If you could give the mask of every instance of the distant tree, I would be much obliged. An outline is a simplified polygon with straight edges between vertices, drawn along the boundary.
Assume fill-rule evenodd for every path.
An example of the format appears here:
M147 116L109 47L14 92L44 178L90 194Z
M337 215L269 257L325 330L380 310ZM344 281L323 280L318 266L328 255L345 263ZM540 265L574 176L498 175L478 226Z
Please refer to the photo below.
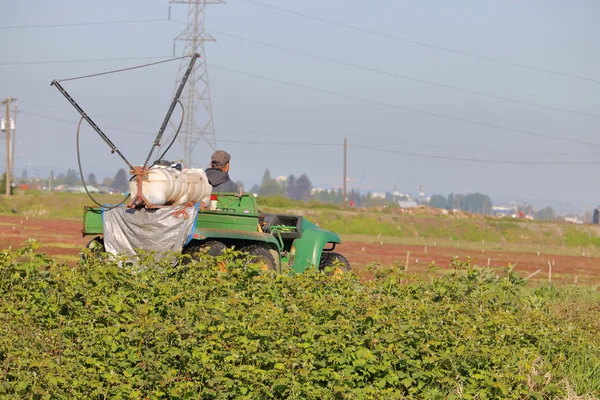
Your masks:
M259 196L275 196L283 194L283 188L275 179L271 178L271 175L269 169L266 169L262 179L261 185L258 192Z
M311 192L313 187L312 183L309 178L306 174L302 174L296 181L294 186L294 190L292 198L299 200L310 200Z
M465 199L466 211L473 213L485 214L489 215L493 213L492 212L493 204L491 200L487 195L480 193L476 193L472 194L468 194Z
M261 183L263 186L266 182L267 183L272 180L271 174L269 169L267 168L263 174L262 180Z
M122 169L119 169L113 180L111 188L116 191L123 193L128 191L128 182L129 182L127 174L125 170L126 169L120 168Z
M96 180L95 174L91 173L88 176L86 183L88 186L92 186L97 187L98 185L97 178Z
M294 175L292 174L287 178L286 185L286 191L285 193L286 197L290 198L294 198L294 196L296 189L296 179Z
M103 186L112 187L113 181L113 179L109 177L106 177L102 182L102 184Z
M463 208L462 203L464 196L459 194L455 194L452 193L447 196L446 204L448 209L457 209L462 210Z
M432 207L443 209L449 208L448 207L448 205L446 197L439 195L436 194L432 195L428 204Z
M6 173L3 173L0 179L0 194L6 194Z
M250 189L250 193L258 193L260 190L260 186L256 184L254 184Z
M28 177L28 173L27 169L23 169L21 176L21 180L23 181L27 181Z
M64 173L61 173L56 176L55 176L54 180L57 185L63 184L66 177Z
M355 206L361 206L362 204L362 197L359 191L352 188L348 194L348 203L352 202Z
M69 168L63 182L63 184L70 186L77 185L80 180L80 179L79 175L76 170Z
M338 189L335 195L335 201L333 201L337 204L342 204L344 203L344 199L343 192L341 188L338 188Z
M551 221L556 220L556 215L554 209L551 207L545 207L535 213L535 219L540 220L544 220Z
M457 209L468 212L484 214L491 214L493 205L491 199L487 195L479 193L469 194L465 195L461 194L453 194L453 193L447 196L446 205L448 209Z

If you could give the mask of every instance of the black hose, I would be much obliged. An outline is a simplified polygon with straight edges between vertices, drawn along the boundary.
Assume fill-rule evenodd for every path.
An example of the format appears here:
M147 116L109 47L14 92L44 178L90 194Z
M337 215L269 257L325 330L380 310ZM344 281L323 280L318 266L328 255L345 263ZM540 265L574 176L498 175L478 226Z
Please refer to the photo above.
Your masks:
M79 144L80 130L81 124L84 119L82 116L78 124L76 136L76 142L77 158L80 175L83 186L90 200L100 207L107 209L111 209L119 207L124 204L129 197L129 193L119 204L113 206L107 207L100 203L92 196L87 187L82 169L80 154L80 148Z
M182 112L181 120L178 128L170 144L169 145L158 159L157 161L161 161L162 159L175 142L182 127L184 120L185 114L185 110L183 105L180 100L177 100L181 108Z

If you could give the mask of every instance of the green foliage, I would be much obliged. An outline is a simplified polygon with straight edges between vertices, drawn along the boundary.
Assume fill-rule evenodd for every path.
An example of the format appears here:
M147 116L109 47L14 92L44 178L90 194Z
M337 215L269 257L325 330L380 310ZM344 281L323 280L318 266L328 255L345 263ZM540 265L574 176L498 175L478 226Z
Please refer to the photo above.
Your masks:
M98 183L96 177L94 173L90 173L86 181L86 185L89 186L98 187Z
M69 168L65 177L62 183L69 186L78 185L82 184L81 183L81 179L79 174L76 170Z
M312 183L306 174L302 174L297 180L293 175L291 176L292 180L288 180L287 184L287 188L286 195L291 198L297 200L309 200L311 196L311 191L313 187Z
M556 215L554 209L551 207L545 207L535 213L535 219L538 220L542 220L551 221L556 220Z
M447 209L448 205L446 197L445 197L441 195L433 194L435 195L432 195L429 201L429 205L432 207L443 209Z
M448 208L455 209L473 213L486 214L491 214L493 205L491 200L488 195L477 193L472 194L449 194L446 203Z
M127 193L129 189L128 185L129 183L129 177L125 170L126 169L120 168L117 172L111 186L112 189L120 193Z
M568 229L565 233L565 245L573 247L593 247L600 248L600 237L595 235L591 235L587 232L583 232L575 229Z
M258 192L259 196L282 196L284 192L284 187L275 179L271 177L270 169L266 169L263 176Z
M0 194L6 194L6 173L3 173L0 178Z
M26 248L0 254L0 398L77 398L264 399L290 398L313 399L380 399L421 398L434 399L549 398L564 397L569 387L581 394L600 395L600 384L597 372L598 339L557 309L567 295L559 290L530 290L523 285L523 280L509 270L502 273L471 267L470 261L453 260L453 271L440 276L433 267L428 281L415 280L399 269L375 268L375 280L361 283L351 274L329 276L314 270L293 277L262 272L231 254L178 267L164 260L153 268L133 271L104 256L90 256L73 269L35 251L35 243ZM585 301L599 303L598 292L590 292ZM598 321L600 310L588 312Z
M9 197L0 196L0 213L11 213L10 209L15 209L21 214L30 216L81 219L84 206L93 204L86 194L75 194L71 193L27 191L26 193ZM123 200L123 195L108 195L98 194L94 196L101 202L108 204L116 204Z

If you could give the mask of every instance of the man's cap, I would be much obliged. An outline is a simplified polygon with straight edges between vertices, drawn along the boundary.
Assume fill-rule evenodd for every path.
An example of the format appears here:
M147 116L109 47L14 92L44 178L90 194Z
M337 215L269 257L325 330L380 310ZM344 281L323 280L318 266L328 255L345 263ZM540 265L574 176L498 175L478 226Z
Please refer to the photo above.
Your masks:
M211 165L214 167L222 167L228 164L231 158L230 154L225 151L221 150L216 150L213 154L211 158Z

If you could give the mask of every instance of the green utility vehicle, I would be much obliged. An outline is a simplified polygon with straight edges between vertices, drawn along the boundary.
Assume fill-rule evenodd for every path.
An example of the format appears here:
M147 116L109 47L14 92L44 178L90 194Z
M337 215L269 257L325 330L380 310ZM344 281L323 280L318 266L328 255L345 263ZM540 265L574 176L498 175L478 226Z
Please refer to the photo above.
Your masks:
M251 194L236 194L221 193L212 195L217 202L216 210L200 210L190 239L183 249L183 253L192 257L201 252L206 252L210 255L217 256L227 248L233 248L249 254L254 262L260 263L265 269L274 270L279 272L300 273L312 266L335 273L350 271L350 264L345 257L333 251L341 241L339 235L322 229L300 216L263 213L259 211L255 196ZM85 207L83 235L102 235L103 230L102 209L98 207ZM89 242L87 248L103 248L102 236L98 236Z

